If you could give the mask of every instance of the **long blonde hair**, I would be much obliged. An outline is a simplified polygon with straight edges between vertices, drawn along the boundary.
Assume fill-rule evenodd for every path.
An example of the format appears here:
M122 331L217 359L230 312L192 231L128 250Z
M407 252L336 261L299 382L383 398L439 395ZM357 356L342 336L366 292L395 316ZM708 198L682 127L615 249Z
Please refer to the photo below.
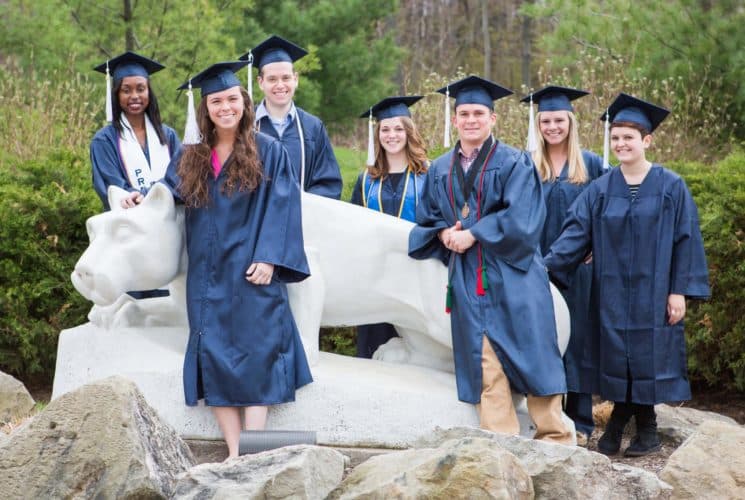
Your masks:
M573 112L567 111L569 122L569 129L567 139L567 145L568 181L573 184L582 184L586 183L589 177L585 163L582 155L582 151L579 143L578 122ZM542 181L554 181L556 178L551 164L547 145L540 130L540 120L541 112L537 112L535 122L536 134L538 141L538 148L533 154L533 159Z

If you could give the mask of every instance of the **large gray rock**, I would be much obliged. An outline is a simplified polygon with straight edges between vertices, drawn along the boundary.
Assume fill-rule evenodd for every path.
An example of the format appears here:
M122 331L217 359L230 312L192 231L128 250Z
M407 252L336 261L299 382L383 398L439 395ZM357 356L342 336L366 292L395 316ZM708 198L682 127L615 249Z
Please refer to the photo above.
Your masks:
M414 446L431 447L448 440L463 438L468 436L488 439L517 457L532 479L536 498L589 499L668 498L671 488L651 473L632 467L614 467L608 457L580 447L568 446L495 433L476 428L459 427L448 429L438 429L429 436L416 442Z
M176 433L159 419L132 382L117 376L79 388L51 402L46 409L21 428L11 434L9 443L0 448L0 482L3 486L3 498L157 498L170 496L178 474L188 469L194 463L190 451Z
M671 498L674 489L668 484L660 480L656 474L637 467L619 463L612 463L611 485L612 491L608 498L619 499L644 499L653 498L662 499ZM588 497L597 498L602 498L597 495L588 495Z
M663 404L654 406L657 415L658 431L662 439L668 441L676 447L682 444L686 439L692 435L700 424L706 420L715 420L734 425L738 425L734 419L717 413L684 407L675 407Z
M659 475L674 488L674 498L745 498L745 427L728 424L724 422L711 420L703 422L692 436L670 456L666 465Z
M10 375L0 371L0 423L7 422L25 417L30 413L36 403L24 385L19 381Z
M264 452L254 455L246 455L220 463L207 463L195 466L179 477L174 496L181 500L203 500L215 498L268 499L322 499L341 482L345 466L345 457L333 449L307 445L297 445Z
M514 456L488 440L477 438L465 438L445 442L437 448L411 449L373 457L355 468L337 489L330 494L328 499L349 499L364 498L368 500L398 498L457 499L534 498L533 486L529 476Z

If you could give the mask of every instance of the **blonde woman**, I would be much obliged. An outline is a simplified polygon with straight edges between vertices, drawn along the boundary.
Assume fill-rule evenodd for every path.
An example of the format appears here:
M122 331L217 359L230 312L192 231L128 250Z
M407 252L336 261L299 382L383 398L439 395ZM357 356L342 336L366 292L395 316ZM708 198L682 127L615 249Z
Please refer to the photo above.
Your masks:
M586 95L585 91L555 86L547 86L526 97L521 101L537 103L538 109L534 129L529 131L536 138L533 159L542 182L544 199L546 206L546 218L541 237L541 251L544 256L553 242L558 238L569 208L572 203L591 181L603 174L602 159L590 151L582 150L579 143L578 124L571 101ZM571 336L564 358L568 390L564 412L575 421L578 444L585 446L594 429L591 388L588 384L589 377L582 368L587 362L582 358L588 351L585 347L590 342L593 329L590 319L589 311L592 265L589 259L578 267L570 287L561 291L571 314Z

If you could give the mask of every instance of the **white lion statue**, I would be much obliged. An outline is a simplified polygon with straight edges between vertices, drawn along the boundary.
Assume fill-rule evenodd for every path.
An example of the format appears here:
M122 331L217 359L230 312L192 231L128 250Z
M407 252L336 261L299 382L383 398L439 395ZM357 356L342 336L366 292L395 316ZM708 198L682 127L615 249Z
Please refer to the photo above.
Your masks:
M269 427L275 429L296 429L298 424L318 431L319 442L333 445L405 447L436 427L479 426L474 406L457 401L451 346L450 317L444 312L446 269L436 260L421 261L408 258L407 249L411 223L353 205L304 193L302 201L304 241L312 276L305 281L288 286L290 302L313 373L314 383L299 389L295 403L271 407ZM182 208L175 206L170 190L158 183L139 206L128 210L117 208L124 191L110 188L109 201L114 210L89 218L87 225L91 244L79 260L71 277L80 293L94 302L87 324L60 332L53 399L93 380L117 374L134 380L149 402L181 435L209 439L221 436L208 407L185 407L181 385L181 370L188 333L185 305L185 271L187 267ZM318 327L364 324L384 321L394 324L400 335L379 348L373 361L318 351ZM565 350L569 329L569 315L560 294L552 288L561 350ZM125 293L130 290L152 289L168 285L171 296L136 300ZM521 395L513 395L524 436L531 436L534 430Z
M376 359L420 365L453 371L450 319L444 310L446 268L437 260L413 260L407 254L408 236L412 223L342 202L303 192L302 205L304 240L311 273L306 281L288 286L291 307L311 366L318 361L318 331L320 326L339 326L386 322L393 323L401 337L382 346L376 353ZM109 189L110 211L92 217L86 222L91 244L79 260L72 275L73 284L80 293L95 304L89 316L92 323L104 327L186 324L184 292L187 258L185 252L182 209L175 206L171 193L165 186L156 183L140 205L132 209L120 209L119 200L128 193L114 186ZM568 341L569 327L568 310L558 291L552 286L560 348L563 353ZM125 291L157 288L169 285L170 297L134 300Z

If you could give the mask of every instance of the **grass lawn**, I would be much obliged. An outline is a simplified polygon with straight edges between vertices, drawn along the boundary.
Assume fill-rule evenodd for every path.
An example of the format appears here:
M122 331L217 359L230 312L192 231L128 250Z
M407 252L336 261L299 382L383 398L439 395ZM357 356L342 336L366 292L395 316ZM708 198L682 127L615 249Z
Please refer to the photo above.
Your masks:
M357 178L365 166L367 152L344 147L335 147L334 152L340 167L344 185L342 196L342 200L347 201L351 198L351 193Z

